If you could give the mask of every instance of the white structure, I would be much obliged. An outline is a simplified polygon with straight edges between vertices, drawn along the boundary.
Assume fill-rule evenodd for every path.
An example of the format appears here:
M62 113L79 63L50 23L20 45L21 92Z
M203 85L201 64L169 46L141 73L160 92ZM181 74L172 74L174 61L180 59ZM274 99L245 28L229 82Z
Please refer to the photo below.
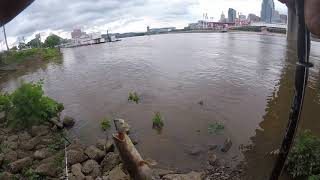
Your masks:
M97 32L93 33L88 33L90 34L83 33L79 36L77 36L71 39L72 40L68 43L61 46L63 47L72 47L88 45L104 43L106 42L104 38L102 37L100 32Z

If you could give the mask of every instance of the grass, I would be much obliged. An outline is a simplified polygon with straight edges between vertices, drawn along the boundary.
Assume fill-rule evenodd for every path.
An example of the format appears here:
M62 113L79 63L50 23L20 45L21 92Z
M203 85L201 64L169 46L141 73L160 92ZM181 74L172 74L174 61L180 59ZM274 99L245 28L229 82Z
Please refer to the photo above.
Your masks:
M61 56L62 58L61 54L57 48L32 48L34 49L29 49L17 51L12 51L1 53L0 54L0 62L5 65L16 64L22 63L23 62L29 60L39 59L45 61L58 61L62 59Z
M222 132L224 129L224 124L220 122L214 122L216 123L209 124L208 131L210 134L218 134L222 133Z
M128 98L128 101L131 101L136 103L137 105L139 103L140 99L140 98L136 92L131 93L130 91Z
M111 128L111 124L109 119L105 118L103 118L100 122L100 126L103 131L105 131L110 128Z
M164 125L160 112L156 112L152 120L153 122L153 128L159 129L163 128Z

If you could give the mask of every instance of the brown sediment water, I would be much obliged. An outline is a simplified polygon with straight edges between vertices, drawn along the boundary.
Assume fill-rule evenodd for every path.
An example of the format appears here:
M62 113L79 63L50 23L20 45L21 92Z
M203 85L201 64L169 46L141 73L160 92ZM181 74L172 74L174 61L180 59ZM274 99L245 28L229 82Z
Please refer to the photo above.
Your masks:
M99 121L104 117L126 119L132 127L133 131L140 141L137 148L144 157L156 160L160 166L173 167L187 170L192 169L200 169L206 167L206 163L208 144L216 144L221 145L228 136L233 144L231 150L226 153L215 151L218 157L232 164L245 160L248 165L248 179L265 179L270 173L275 158L265 155L271 151L278 148L282 139L288 117L293 90L295 60L295 53L287 44L285 36L276 35L272 36L249 33L202 33L200 34L171 34L128 38L116 43L111 43L67 49L63 49L63 63L59 64L52 63L42 68L35 69L18 74L11 74L1 79L0 88L4 91L10 91L17 87L21 79L28 81L44 80L45 93L51 97L66 104L64 114L75 117L77 121L75 127L70 131L70 135L86 143L96 142L97 138L107 136L99 127ZM312 42L311 60L316 65L311 71L300 127L310 129L320 136L320 74L319 70L320 52L320 42ZM160 134L152 128L152 119L155 112L160 112L163 117L164 127ZM225 128L221 134L209 134L208 129L209 125L216 122L223 123ZM128 92L137 92L141 97L141 104L128 103ZM187 153L193 145L201 148L203 152L198 156L192 156ZM251 150L243 152L238 147L243 144L252 146ZM203 100L203 105L198 104Z

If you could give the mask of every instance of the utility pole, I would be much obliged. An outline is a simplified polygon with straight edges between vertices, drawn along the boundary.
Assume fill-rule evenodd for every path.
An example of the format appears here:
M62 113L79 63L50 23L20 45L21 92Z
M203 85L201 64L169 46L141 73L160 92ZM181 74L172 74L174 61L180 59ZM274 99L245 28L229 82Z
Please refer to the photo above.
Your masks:
M9 51L8 42L7 44L7 39L6 35L5 26L3 24L3 29L5 41L6 46L7 50L8 51Z

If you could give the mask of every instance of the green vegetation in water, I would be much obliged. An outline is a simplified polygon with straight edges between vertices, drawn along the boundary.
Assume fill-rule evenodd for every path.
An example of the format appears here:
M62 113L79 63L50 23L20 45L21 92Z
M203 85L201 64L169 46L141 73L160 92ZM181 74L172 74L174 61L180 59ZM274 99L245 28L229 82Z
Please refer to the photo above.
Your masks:
M103 118L100 122L100 126L103 131L105 131L110 128L111 128L111 124L109 119L105 118Z
M18 88L11 94L0 95L0 107L6 107L5 109L7 113L7 124L13 128L22 129L29 128L34 125L38 125L47 122L50 118L57 117L64 108L63 104L59 103L45 95L42 86L43 83L41 81L37 83L22 83L20 87Z
M136 103L137 105L139 103L140 99L140 98L136 92L131 93L130 91L128 98L128 101L131 101Z
M214 122L216 123L209 124L208 131L210 134L218 134L222 133L222 132L224 129L225 128L223 123L219 122Z
M61 53L60 53L59 49L55 48L35 48L31 49L27 49L16 51L12 51L0 53L0 64L8 65L13 64L18 64L29 60L33 60L52 61L61 61L62 57Z
M162 129L164 125L163 120L161 116L160 112L156 112L152 120L153 122L153 128L160 129Z
M312 179L311 180L315 179L319 180L320 170L320 138L313 135L310 130L305 130L299 134L295 142L295 144L291 150L288 157L287 166L287 172L294 178L300 177L304 178L309 177L308 179Z

